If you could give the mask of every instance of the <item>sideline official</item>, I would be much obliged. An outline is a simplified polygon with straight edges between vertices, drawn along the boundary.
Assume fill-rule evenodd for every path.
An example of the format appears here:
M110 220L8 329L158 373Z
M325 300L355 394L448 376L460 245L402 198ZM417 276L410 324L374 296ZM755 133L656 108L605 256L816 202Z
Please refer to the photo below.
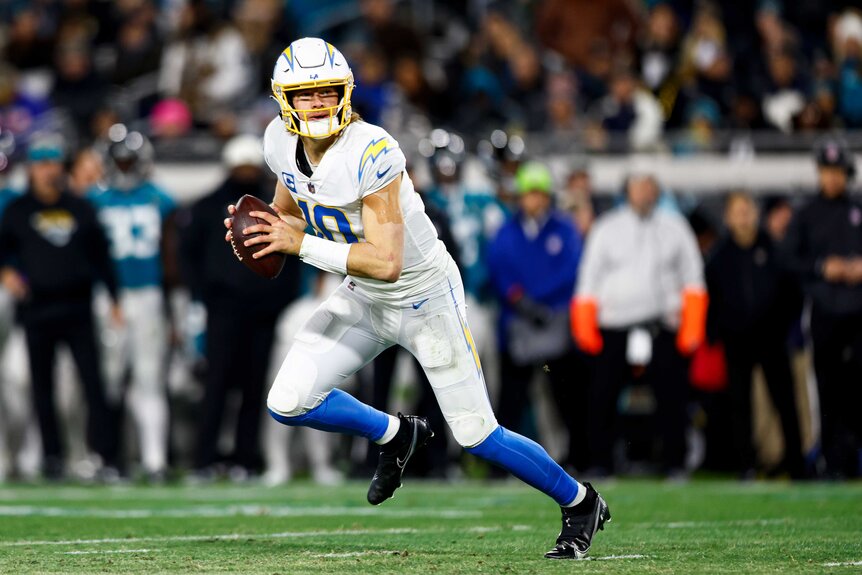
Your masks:
M826 473L833 478L859 475L858 449L860 433L860 419L857 412L862 393L862 202L849 196L848 187L855 173L853 158L842 140L830 137L819 141L815 148L815 159L817 164L819 193L798 211L791 223L784 246L788 264L799 278L810 304L810 335L813 347L814 368L818 386L821 421L821 443L826 462Z

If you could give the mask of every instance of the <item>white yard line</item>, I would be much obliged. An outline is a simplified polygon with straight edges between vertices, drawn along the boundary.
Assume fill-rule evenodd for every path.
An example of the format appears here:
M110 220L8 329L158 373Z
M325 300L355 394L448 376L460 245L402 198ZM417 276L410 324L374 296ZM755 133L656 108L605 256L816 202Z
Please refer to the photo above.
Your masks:
M823 563L822 566L827 567L832 567L855 566L862 566L862 561L852 561L850 562L833 562Z
M628 524L629 527L654 529L655 528L680 529L700 529L704 528L728 526L747 527L762 527L788 524L794 521L790 518L775 518L773 519L751 519L729 520L705 521L688 521L666 522L646 522L632 523Z
M304 507L259 505L199 506L176 509L119 509L56 507L19 505L0 505L0 517L25 517L36 516L53 517L110 518L131 519L161 517L174 518L189 518L204 517L211 518L241 516L302 517L365 516L405 518L426 517L450 519L467 518L480 518L483 512L476 510L439 509L380 509L368 507Z
M638 559L647 559L651 557L647 555L635 554L631 554L629 555L613 555L598 557L593 557L590 559L598 561L615 560Z
M58 554L71 555L102 554L134 553L150 553L159 550L157 549L121 549L119 550L84 550L74 551L58 552Z
M371 551L335 553L313 554L309 556L313 558L346 558L373 555L400 555L402 551L392 550L369 550Z
M337 535L387 535L417 533L417 529L401 528L376 530L365 529L349 530L322 530L298 532L263 533L244 533L201 535L191 535L115 538L66 540L36 540L0 541L0 547L44 546L67 545L89 545L122 543L161 542L227 541L265 539L284 539L314 537Z

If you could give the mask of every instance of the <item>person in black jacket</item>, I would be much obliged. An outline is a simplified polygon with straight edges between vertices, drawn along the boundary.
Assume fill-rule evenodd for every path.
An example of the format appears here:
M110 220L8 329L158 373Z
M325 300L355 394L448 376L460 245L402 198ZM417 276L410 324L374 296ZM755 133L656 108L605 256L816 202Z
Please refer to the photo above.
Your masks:
M725 222L729 233L718 243L707 262L705 271L709 300L707 327L710 338L723 342L726 355L729 390L733 406L733 441L739 470L742 477L753 477L755 458L752 440L751 401L753 368L758 363L762 367L771 396L781 419L784 438L784 466L793 478L804 475L799 423L787 342L791 320L800 313L801 302L792 279L779 264L774 243L767 233L758 227L758 210L752 196L741 192L729 194L725 207Z
M272 186L263 178L263 154L260 139L250 136L237 136L224 147L223 160L230 172L227 178L215 191L196 202L179 219L182 268L193 299L202 302L207 309L206 350L207 367L204 392L197 429L197 443L193 466L196 474L205 478L213 474L213 465L222 462L217 447L228 391L238 387L242 395L235 431L234 453L227 458L239 474L257 473L261 468L260 427L265 389L278 317L285 307L298 295L299 258L287 258L281 273L274 281L258 276L239 262L224 240L225 232L223 221L229 205L234 204L246 193L268 201L272 196Z
M833 478L859 475L858 451L861 419L856 412L862 395L862 268L862 202L848 195L848 187L855 171L851 154L842 141L830 136L819 142L815 149L818 168L819 193L794 215L784 244L788 265L798 276L811 306L810 333L813 349L814 369L818 387L821 422L821 444L826 463L826 474Z
M87 439L90 446L103 460L102 476L107 479L114 475L118 443L115 416L107 402L95 336L91 302L94 282L104 281L113 301L112 312L114 321L121 322L122 316L116 298L116 285L106 237L91 204L65 190L62 141L57 137L47 135L35 138L28 151L29 190L9 204L0 223L0 259L3 286L18 300L18 314L26 334L32 383L32 399L40 427L43 452L43 472L49 479L63 476L63 452L54 401L54 370L57 347L61 342L69 346L85 391L87 406Z

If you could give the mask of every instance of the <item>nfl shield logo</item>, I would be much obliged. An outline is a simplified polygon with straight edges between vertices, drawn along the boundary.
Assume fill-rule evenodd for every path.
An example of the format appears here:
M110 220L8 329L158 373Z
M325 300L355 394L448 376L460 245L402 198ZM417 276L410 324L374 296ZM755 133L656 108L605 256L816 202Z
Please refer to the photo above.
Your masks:
M313 183L309 182L308 181L307 185L309 193L314 194L315 192L315 187Z

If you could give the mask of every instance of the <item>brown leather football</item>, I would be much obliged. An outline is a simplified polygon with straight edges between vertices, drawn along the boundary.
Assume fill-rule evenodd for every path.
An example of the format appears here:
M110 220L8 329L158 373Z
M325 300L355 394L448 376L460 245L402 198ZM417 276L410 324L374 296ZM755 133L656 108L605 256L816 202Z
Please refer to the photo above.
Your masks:
M253 254L263 249L267 244L263 243L250 246L243 245L246 240L263 234L255 233L243 235L242 230L257 224L267 224L265 220L250 216L250 212L255 211L268 212L274 215L278 215L268 204L256 197L247 194L242 196L235 205L236 210L231 219L232 223L232 234L231 245L234 253L238 259L250 269L261 276L272 279L278 276L284 266L286 254L279 252L275 252L258 259L252 258Z

